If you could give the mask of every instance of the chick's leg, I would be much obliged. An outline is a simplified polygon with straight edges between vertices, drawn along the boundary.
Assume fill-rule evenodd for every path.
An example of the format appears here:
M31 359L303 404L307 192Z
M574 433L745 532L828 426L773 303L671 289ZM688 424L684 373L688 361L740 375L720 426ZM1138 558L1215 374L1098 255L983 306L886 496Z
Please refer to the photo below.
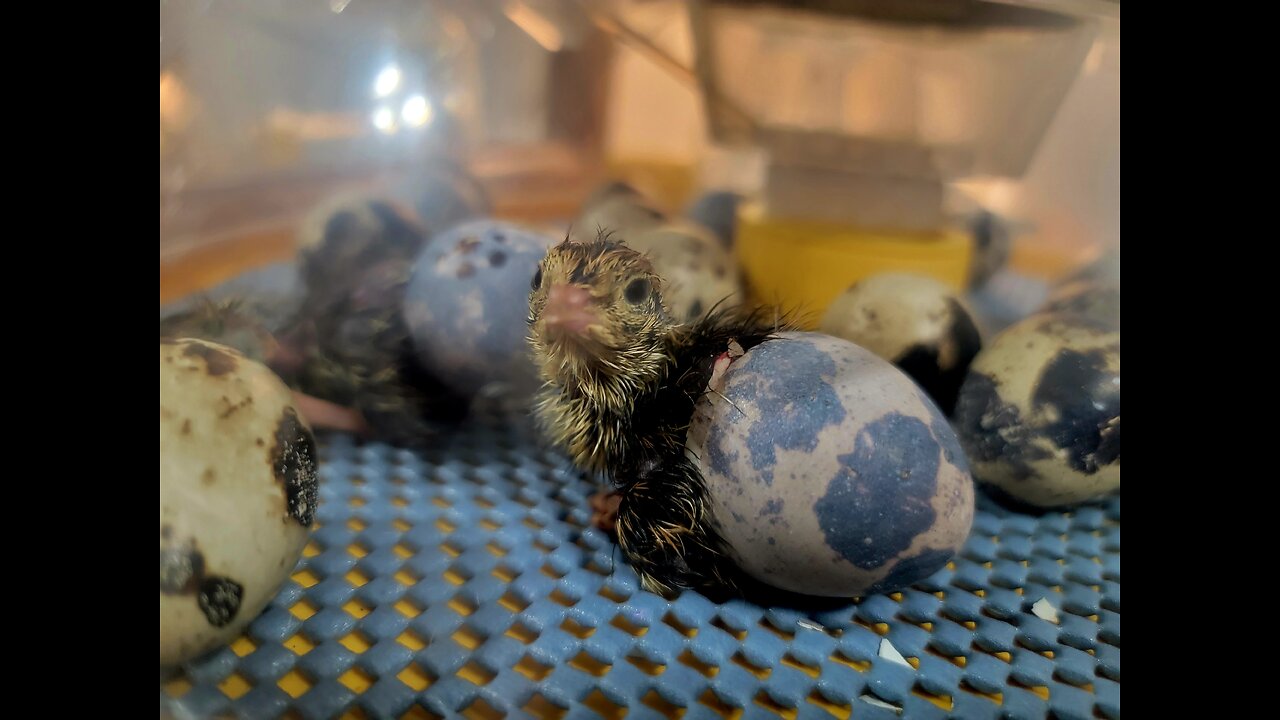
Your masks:
M617 490L598 492L589 498L592 514L590 521L593 526L611 535L616 533L617 514L622 497Z
M358 411L299 392L293 391L293 398L295 407L313 428L321 428L362 434L368 431L367 425Z

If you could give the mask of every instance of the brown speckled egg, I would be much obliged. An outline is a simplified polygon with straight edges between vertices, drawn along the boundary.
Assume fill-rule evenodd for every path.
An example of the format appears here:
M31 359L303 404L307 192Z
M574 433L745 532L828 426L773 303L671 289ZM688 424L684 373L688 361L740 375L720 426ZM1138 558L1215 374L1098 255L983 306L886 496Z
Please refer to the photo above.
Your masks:
M975 359L956 406L955 424L973 466L975 478L1022 502L1041 507L1063 506L1101 497L1120 488L1120 336L1117 330L1075 314L1034 315L1005 330Z
M730 365L719 388L699 400L686 443L706 482L713 518L736 564L754 579L785 590L814 596L849 597L892 591L922 579L942 568L967 538L974 516L974 488L961 447L943 415L907 376L872 353L845 340L819 334L789 332L753 348Z
M692 321L702 317L719 303L723 306L741 304L745 299L737 270L731 255L707 229L690 221L674 221L643 230L621 233L621 237L632 248L647 255L652 262L655 272L664 279L663 296L673 314L681 321Z
M898 366L925 389L945 413L950 413L971 361L981 348L980 334L970 314L957 295L942 283L930 277L904 273L887 273L865 278L840 295L829 307L820 326L821 331L857 343Z
M270 370L227 347L198 340L160 341L160 666L179 664L235 637L270 601L294 568L306 542L317 504L317 467L313 434L293 407L290 391Z

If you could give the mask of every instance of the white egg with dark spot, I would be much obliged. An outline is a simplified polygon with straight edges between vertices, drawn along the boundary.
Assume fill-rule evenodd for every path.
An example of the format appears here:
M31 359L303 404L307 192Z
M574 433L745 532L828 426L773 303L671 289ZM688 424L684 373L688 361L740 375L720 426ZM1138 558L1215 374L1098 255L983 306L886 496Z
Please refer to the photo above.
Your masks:
M708 230L692 222L674 221L642 230L622 232L620 236L631 248L643 253L651 260L654 270L664 281L663 296L675 317L681 321L692 321L702 317L718 305L722 307L742 304L746 300L733 258Z
M161 341L160 350L160 666L179 664L234 638L261 612L292 572L307 540L317 505L317 464L313 434L294 408L290 391L271 370L227 347L198 340Z
M919 383L946 413L950 413L970 363L981 349L981 337L972 317L957 294L941 282L926 276L903 273L885 273L862 280L840 295L829 307L820 325L821 331L854 342L895 364Z
M974 361L957 403L955 425L972 463L976 479L1021 502L1042 507L1064 506L1102 497L1120 488L1120 335L1115 329L1073 314L1043 314L1030 317L1005 330Z
M433 237L418 258L404 298L404 316L409 326L417 356L422 366L459 393L473 394L488 386L502 386L515 393L525 393L537 386L536 375L526 342L529 291L534 274L553 239L509 223L485 220L465 223Z
M788 332L751 349L730 365L720 386L699 400L686 443L706 482L712 517L735 563L755 580L789 591L815 596L850 597L896 590L940 570L966 541L974 516L974 491L963 451L942 413L906 375L874 354L847 341L821 334Z

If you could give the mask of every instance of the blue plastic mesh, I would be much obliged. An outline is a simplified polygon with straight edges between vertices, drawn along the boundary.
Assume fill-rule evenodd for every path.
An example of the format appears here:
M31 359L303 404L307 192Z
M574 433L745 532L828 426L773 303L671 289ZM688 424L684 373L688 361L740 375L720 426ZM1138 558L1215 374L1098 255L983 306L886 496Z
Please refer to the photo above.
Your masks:
M490 412L423 455L333 434L321 440L322 482L318 527L291 581L239 641L187 666L182 675L161 685L162 715L259 717L598 717L893 718L1119 718L1120 706L1120 500L1037 517L1013 513L981 498L972 536L961 556L928 580L904 591L817 613L762 607L741 601L718 604L690 591L671 601L644 591L607 536L589 526L588 496L596 489L554 453L538 448L524 424ZM1056 625L1030 612L1042 597L1059 611ZM881 656L885 639L910 665Z

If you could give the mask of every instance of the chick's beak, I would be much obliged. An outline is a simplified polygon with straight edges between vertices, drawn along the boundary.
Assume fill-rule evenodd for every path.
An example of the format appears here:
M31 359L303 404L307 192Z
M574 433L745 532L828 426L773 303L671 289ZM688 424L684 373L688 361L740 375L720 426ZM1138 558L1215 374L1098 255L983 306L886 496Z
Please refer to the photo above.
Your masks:
M568 335L585 335L589 327L597 322L593 299L590 292L584 287L573 285L554 285L549 290L543 318L546 328L553 333Z

